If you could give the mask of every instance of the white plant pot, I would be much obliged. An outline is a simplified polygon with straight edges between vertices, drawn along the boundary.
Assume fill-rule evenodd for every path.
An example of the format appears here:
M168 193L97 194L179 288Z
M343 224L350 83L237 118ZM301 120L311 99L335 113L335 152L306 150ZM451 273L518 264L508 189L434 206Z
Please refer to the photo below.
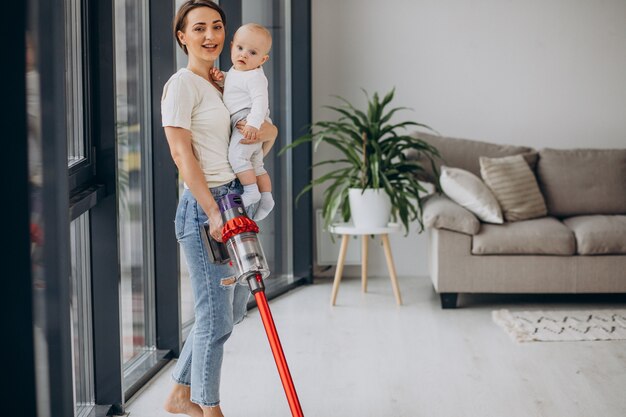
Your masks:
M363 228L374 227L385 227L389 224L391 209L391 204L390 199L384 189L367 189L363 190L358 188L351 188L349 191L349 200L352 219L355 226Z

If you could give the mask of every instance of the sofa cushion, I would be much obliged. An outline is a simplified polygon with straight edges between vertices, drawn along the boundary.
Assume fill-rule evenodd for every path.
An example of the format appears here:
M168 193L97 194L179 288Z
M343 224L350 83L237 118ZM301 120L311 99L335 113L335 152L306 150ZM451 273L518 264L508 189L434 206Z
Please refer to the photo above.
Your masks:
M443 191L450 199L474 214L481 220L485 222L503 224L503 215L499 204L491 190L485 184L480 178L468 171L462 169L443 166L441 168L440 184Z
M500 157L520 154L524 154L524 157L534 172L537 160L537 153L533 148L518 146L502 145L475 140L454 138L419 132L413 132L412 136L424 141L437 149L443 158L435 161L435 165L438 171L441 165L464 169L480 177L479 156L494 157ZM436 182L436 177L430 163L423 163L425 172L421 179L432 183ZM416 151L410 151L406 154L408 158L420 158Z
M590 214L626 214L626 149L576 149L568 150L542 149L539 154L539 159L537 167L537 178L546 202L549 214L553 216L562 217Z
M535 219L497 225L483 224L479 233L473 236L472 243L472 254L477 255L504 254L562 255L573 255L575 251L575 240L573 232L557 219L549 217Z
M494 158L480 157L481 175L487 185L493 192L500 206L507 221L517 221L547 216L546 205L537 183L535 176L524 159L520 154L506 157Z
M431 228L444 229L471 235L476 234L480 229L480 222L471 212L457 204L444 195L433 195L424 203L423 218L424 225Z
M562 222L574 232L577 244L577 253L583 255L626 254L626 216L622 215L593 215L591 216L580 216L564 219Z

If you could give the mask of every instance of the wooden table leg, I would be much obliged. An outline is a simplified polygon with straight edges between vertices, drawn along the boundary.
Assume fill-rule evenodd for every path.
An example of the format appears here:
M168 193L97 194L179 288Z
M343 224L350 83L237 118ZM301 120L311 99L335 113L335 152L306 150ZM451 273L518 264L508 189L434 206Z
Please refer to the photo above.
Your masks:
M386 233L381 235L388 268L392 285L396 300L398 305L402 305L402 302L399 288L397 280L396 272L394 264L390 246L388 236Z
M362 286L362 291L367 293L367 281L368 259L368 245L369 235L362 235L362 266L361 270Z
M336 270L333 285L331 297L331 306L334 306L336 299L342 275L347 248L348 243L349 239L349 235L345 234L341 236L342 238Z

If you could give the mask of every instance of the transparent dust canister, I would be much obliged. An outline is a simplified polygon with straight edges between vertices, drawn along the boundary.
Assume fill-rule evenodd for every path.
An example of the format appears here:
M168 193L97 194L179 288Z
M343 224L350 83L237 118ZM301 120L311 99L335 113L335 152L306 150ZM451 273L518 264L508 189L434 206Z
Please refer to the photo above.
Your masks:
M261 245L255 233L245 232L230 238L226 243L227 249L236 271L237 279L240 283L246 283L247 278L252 275L261 274L263 279L267 278L271 274Z

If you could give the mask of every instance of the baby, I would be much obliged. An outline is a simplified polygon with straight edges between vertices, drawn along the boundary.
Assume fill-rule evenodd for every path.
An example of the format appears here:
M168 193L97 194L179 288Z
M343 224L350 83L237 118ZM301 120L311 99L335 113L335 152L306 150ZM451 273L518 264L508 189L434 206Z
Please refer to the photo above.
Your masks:
M223 73L216 69L211 70L211 77L217 82L224 82L223 100L231 115L232 131L229 148L229 161L234 171L244 188L241 198L245 208L260 201L260 203L253 220L261 220L269 214L275 205L271 192L271 180L266 170L264 169L262 143L248 144L240 144L241 138L257 139L258 130L269 114L268 82L261 67L269 58L272 41L271 35L266 28L257 24L251 23L242 26L236 31L231 46L231 58L233 65L227 73ZM236 128L236 124L245 118L246 123L242 133Z

